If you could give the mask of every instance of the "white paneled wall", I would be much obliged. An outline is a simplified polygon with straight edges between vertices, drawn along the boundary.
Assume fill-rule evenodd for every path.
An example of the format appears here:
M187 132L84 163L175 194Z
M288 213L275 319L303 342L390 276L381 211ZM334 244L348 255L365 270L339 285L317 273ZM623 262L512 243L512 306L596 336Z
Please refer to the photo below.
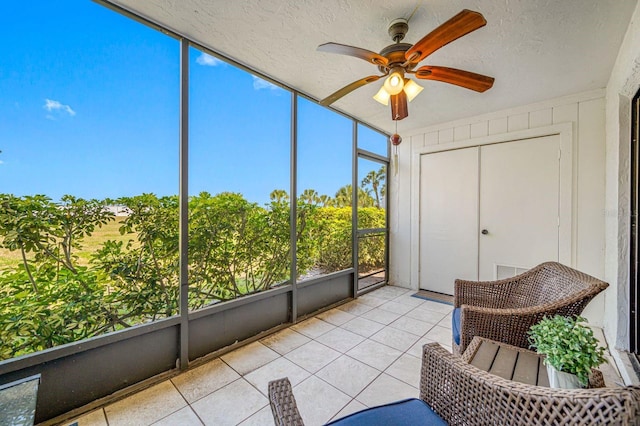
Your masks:
M588 92L457 121L430 127L404 135L400 132L406 142L399 146L399 170L391 178L391 200L393 208L390 220L390 282L396 285L417 289L419 283L411 281L411 237L417 235L417 224L411 223L411 187L419 182L412 182L412 152L429 145L466 141L481 138L563 123L571 123L573 130L573 163L572 192L573 228L571 234L573 267L600 278L604 278L605 216L605 90ZM594 323L601 326L603 319L604 297L600 295L589 306L584 314Z

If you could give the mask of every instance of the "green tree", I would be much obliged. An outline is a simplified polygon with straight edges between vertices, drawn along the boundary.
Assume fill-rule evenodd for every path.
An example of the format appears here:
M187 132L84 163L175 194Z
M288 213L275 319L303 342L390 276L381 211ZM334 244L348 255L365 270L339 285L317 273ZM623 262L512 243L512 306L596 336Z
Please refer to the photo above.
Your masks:
M339 208L342 207L351 207L352 203L352 186L348 184L340 188L339 188L335 195L334 201L334 206ZM375 205L375 201L371 195L366 192L366 190L361 187L358 187L358 207L371 207Z
M153 194L143 194L138 196L121 198L117 200L119 204L124 205L131 211L120 228L121 234L132 237L126 245L121 241L107 241L94 255L92 263L101 271L109 276L121 302L126 308L128 314L135 317L140 321L151 321L177 314L179 303L179 201L178 196L168 196L159 198Z
M384 166L379 169L370 171L362 180L361 185L369 195L372 192L375 200L375 207L381 208L381 201L386 194L386 169Z
M308 204L317 205L321 204L321 199L319 195L316 190L310 189L305 189L300 196L299 199L303 201Z
M113 218L97 200L85 200L65 195L60 203L53 203L48 197L41 195L18 197L7 194L0 194L0 246L11 251L20 251L22 262L14 268L0 272L0 336L3 343L0 354L4 359L78 340L108 331L128 326L127 317L120 314L119 302L108 290L105 276L96 271L76 264L77 257L74 252L86 237L90 237L95 228L103 225Z
M52 347L177 314L180 294L179 253L179 200L177 196L158 197L152 193L110 201L127 207L129 213L120 226L120 233L128 238L105 242L94 253L88 265L79 265L77 253L98 228L115 219L100 201L64 196L59 204L42 195L20 197L0 193L0 247L20 253L18 265L0 270L0 357L4 359ZM214 196L205 192L189 198L189 308L194 309L264 290L290 281L291 250L290 237L290 200L286 191L274 190L269 203L262 207L245 200L241 194L221 193ZM297 270L300 275L314 267L328 272L351 267L351 226L350 185L338 191L343 207L330 207L333 200L312 190L305 190L297 201ZM360 188L359 222L368 227L381 227L384 222L384 211L373 207L375 201ZM360 246L368 264L375 265L384 257L384 246L378 243Z

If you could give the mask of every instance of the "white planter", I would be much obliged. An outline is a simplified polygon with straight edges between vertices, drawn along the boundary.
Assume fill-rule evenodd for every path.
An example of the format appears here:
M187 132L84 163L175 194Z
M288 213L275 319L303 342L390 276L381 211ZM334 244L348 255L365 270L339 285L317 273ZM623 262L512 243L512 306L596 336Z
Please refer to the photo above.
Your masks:
M581 384L577 376L573 374L560 371L556 370L553 366L548 365L546 366L550 385L550 387L554 388L573 389L578 389L582 388Z

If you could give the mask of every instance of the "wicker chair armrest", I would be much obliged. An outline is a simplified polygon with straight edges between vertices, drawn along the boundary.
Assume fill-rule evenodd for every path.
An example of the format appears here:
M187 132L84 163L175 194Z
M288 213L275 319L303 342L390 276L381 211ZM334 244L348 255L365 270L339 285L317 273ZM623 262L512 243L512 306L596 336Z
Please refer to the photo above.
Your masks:
M459 352L463 353L472 340L474 336L478 336L526 349L530 347L528 336L528 332L531 326L537 323L546 316L552 316L557 312L561 312L562 306L556 303L532 307L513 309L496 309L465 305L461 307L460 327L461 331Z
M636 425L640 414L640 387L585 389L572 390L556 389L528 385L504 379L481 370L448 352L437 343L431 343L423 346L423 360L420 385L420 397L444 420L452 425L538 425L601 424Z
M268 383L268 393L274 421L276 426L304 426L302 418L298 410L295 398L292 391L292 387L288 378L282 378Z

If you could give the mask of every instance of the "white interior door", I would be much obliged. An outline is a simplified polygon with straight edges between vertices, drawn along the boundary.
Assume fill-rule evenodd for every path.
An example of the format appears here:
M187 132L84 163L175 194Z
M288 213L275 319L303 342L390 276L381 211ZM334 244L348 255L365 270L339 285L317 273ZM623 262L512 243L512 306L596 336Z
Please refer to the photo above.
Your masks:
M453 295L453 286L456 278L475 280L492 280L514 275L542 262L559 259L560 136L557 135L420 155L420 193L419 288Z
M492 280L505 275L500 269L529 268L548 260L558 260L559 226L560 137L556 135L513 142L484 146L480 149L480 205L479 280Z
M420 165L420 269L419 273L420 288L447 294L453 294L454 279L459 278L476 280L478 276L478 179L479 175L478 164L478 147L422 155Z

